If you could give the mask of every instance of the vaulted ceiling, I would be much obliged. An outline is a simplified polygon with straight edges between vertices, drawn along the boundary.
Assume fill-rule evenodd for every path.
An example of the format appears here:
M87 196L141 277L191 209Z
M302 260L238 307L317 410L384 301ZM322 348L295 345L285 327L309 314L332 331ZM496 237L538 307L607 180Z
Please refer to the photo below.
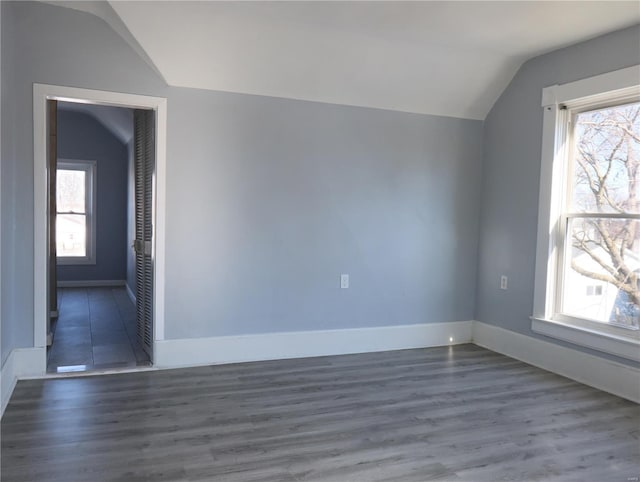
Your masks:
M101 16L132 43L166 80L169 85L271 96L466 118L483 119L523 62L540 54L640 22L640 2L589 1L585 2L524 1L472 2L205 2L171 1L158 2L110 1L110 9L91 12Z
M58 110L63 111L76 112L89 115L101 124L117 138L121 143L126 144L132 140L133 134L133 110L128 108L72 102L68 102L58 101Z

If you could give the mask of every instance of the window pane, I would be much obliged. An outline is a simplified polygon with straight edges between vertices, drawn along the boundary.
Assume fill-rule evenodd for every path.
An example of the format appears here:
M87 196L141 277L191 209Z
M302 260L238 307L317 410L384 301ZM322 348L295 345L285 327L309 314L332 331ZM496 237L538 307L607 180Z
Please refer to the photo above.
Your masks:
M58 212L64 212L85 213L85 180L86 172L82 170L72 170L58 169L56 181L57 209Z
M56 245L58 257L83 257L87 255L86 250L86 216L74 214L58 214L56 217Z
M563 312L568 315L624 326L637 329L639 325L640 309L640 294L638 277L640 270L640 221L631 219L584 218L574 218L569 221L563 293Z
M595 212L640 213L640 206L638 202L640 195L640 103L636 103L577 114L575 121L575 151L573 157L572 197L570 211L577 212Z

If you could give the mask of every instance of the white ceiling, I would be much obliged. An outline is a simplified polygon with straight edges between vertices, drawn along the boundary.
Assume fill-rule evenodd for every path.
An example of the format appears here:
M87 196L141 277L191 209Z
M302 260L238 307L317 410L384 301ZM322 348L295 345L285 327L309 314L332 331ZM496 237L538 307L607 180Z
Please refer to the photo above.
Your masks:
M170 85L281 97L475 119L483 119L522 63L533 56L640 22L640 2L473 1L469 2L211 2L166 1L162 2L110 1L110 5Z

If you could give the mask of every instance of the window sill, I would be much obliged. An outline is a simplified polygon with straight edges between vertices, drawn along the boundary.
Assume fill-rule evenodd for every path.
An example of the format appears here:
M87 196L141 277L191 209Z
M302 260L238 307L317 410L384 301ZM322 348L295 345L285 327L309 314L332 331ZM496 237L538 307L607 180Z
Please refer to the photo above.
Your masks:
M581 326L576 322L562 321L552 320L532 317L532 331L547 336L565 341L635 361L640 362L640 342L635 336L614 335Z

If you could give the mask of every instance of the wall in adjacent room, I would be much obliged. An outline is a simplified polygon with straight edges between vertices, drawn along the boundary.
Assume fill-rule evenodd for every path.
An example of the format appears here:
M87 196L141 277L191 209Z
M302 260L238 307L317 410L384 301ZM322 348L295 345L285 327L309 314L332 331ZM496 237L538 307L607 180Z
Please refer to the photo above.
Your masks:
M58 281L119 280L125 280L126 274L128 159L127 146L94 117L85 113L69 111L58 109L58 160L89 160L96 161L96 263L91 265L58 265L57 272Z

